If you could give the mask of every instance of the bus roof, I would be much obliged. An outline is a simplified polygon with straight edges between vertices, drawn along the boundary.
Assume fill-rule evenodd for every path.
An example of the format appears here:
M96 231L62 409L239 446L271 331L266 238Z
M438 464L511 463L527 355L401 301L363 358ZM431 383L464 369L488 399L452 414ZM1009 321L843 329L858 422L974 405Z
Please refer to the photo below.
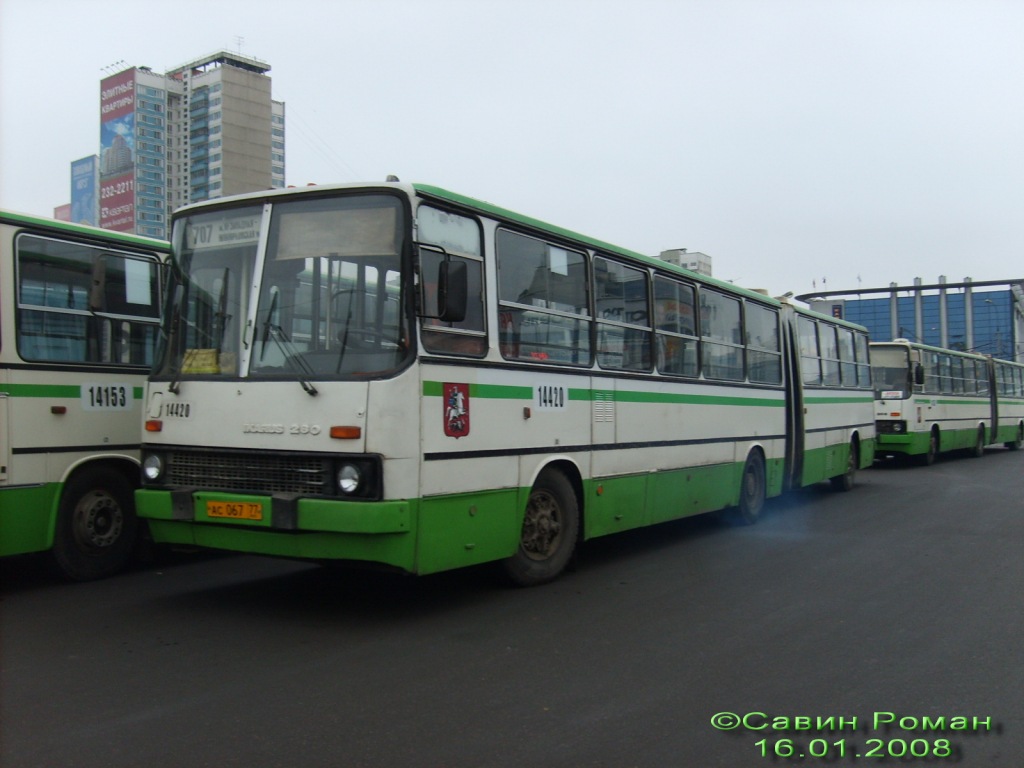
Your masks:
M883 346L906 347L922 350L950 354L977 359L987 359L987 355L981 353L962 350L956 350L934 346L914 341L904 338L900 338L888 341L871 341L872 346Z
M698 274L671 264L660 259L602 241L598 239L473 198L431 185L416 183L412 187L422 196L437 199L501 219L518 223L545 232L574 241L611 255L619 255L640 261L650 266L669 272L681 274L703 283L718 286L730 291L777 306L781 303L768 295L711 277Z
M863 326L816 312L752 289L744 288L723 280L699 274L656 258L634 251L468 196L429 184L387 181L383 182L354 182L258 191L191 204L178 209L175 213L175 217L188 213L197 208L243 201L262 200L283 196L320 195L334 191L361 189L402 189L407 195L436 200L470 211L481 213L498 219L517 223L535 230L563 238L611 255L620 255L666 272L686 276L696 282L719 287L724 290L774 306L789 304L799 313L809 316L827 319L837 324L861 331L866 330Z
M0 223L28 227L66 234L70 234L119 243L126 246L132 246L165 252L169 250L169 242L153 238L111 230L29 214L15 212L5 209L0 209Z
M819 319L825 319L835 324L859 331L866 332L866 327L841 318L837 318L833 316L815 311L810 309L798 306L794 304L793 307L798 314L813 317Z
M329 192L359 189L374 190L399 189L411 196L437 200L466 210L484 214L503 220L516 223L614 255L620 255L668 272L687 276L696 281L715 286L777 307L782 303L766 294L711 277L697 274L654 257L611 244L589 236L474 198L432 185L420 183L386 182L366 182L362 183L344 183L259 191L190 204L175 211L175 217L190 213L198 208L244 201L267 200L282 196L309 195L322 195Z

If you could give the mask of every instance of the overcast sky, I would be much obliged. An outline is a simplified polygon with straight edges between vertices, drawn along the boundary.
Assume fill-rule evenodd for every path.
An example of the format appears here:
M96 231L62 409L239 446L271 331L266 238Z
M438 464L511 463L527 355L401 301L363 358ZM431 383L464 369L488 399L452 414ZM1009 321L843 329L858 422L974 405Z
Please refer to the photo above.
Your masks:
M45 215L70 199L69 162L99 151L99 82L107 65L150 66L159 73L224 48L270 63L274 98L286 102L288 184L383 180L389 174L452 189L646 254L680 246L712 255L715 276L773 293L883 286L893 281L1024 278L1024 0L353 0L173 0L1 0L0 16L0 206Z

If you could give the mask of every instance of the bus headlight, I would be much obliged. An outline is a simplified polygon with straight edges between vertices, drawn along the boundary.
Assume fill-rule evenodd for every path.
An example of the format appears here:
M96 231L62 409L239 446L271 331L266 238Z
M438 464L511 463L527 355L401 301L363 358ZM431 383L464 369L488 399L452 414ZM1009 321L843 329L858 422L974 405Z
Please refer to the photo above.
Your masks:
M358 492L363 481L363 476L361 471L355 464L349 463L345 463L339 469L337 473L337 481L339 490L346 495L353 495Z
M333 494L347 499L378 500L383 499L382 476L382 460L380 456L374 455L361 454L335 456L331 475L334 483Z
M143 461L142 468L143 474L146 480L152 482L158 481L162 477L164 470L163 458L158 454L147 454Z

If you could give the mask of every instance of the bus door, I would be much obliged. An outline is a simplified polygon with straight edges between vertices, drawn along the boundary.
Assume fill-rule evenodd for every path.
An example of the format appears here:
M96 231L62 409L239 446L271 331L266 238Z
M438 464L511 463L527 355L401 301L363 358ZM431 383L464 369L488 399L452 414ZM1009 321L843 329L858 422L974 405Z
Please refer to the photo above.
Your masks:
M800 351L800 340L797 325L798 316L788 307L784 307L782 319L784 354L784 372L786 383L786 428L784 490L800 487L803 473L803 459L806 448L805 428L805 407L803 393L803 375Z

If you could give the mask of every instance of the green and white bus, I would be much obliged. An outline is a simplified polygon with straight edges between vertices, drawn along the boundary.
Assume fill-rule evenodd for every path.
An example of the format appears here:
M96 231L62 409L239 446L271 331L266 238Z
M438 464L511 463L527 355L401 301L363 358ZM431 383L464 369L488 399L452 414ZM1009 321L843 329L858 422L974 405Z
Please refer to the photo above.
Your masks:
M142 487L135 497L156 541L296 558L374 563L421 574L498 560L514 583L529 585L554 579L565 567L579 541L725 507L746 523L757 519L765 498L827 479L849 489L855 472L873 460L874 426L867 334L857 327L433 186L385 183L322 186L247 195L184 207L175 213L164 345L147 387Z
M940 453L965 450L975 457L981 457L987 445L1001 444L1016 451L1024 441L1024 365L973 353L934 347L903 339L890 342L871 342L871 353L875 385L878 457L913 456L926 465L932 464Z
M170 246L165 242L0 210L0 482L0 556L49 551L66 576L81 580L109 575L126 565L140 537L133 496L139 478L140 406L145 380L153 361L159 329L161 270Z

